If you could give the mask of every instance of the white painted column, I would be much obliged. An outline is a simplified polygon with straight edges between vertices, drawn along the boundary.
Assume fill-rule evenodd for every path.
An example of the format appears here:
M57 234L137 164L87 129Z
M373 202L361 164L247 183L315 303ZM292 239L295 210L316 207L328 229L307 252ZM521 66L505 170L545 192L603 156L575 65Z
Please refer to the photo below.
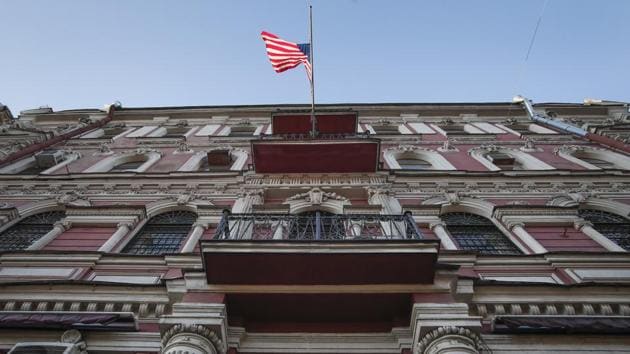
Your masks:
M232 213L251 213L254 204L262 204L262 192L254 191L256 192L251 192L245 193L240 197L236 200L232 208ZM237 225L236 222L229 222L229 228L231 232L231 237L239 237L242 239L251 239L254 226L253 222L248 224L245 220L241 220L240 225ZM236 231L236 227L240 229L238 231L239 235L232 235L232 230Z
M273 226L275 227L273 235L273 239L276 240L282 240L284 237L285 222L281 220L279 220Z
M582 232L591 238L603 247L610 251L617 252L625 252L627 251L603 235L593 228L593 224L591 222L581 219L574 222L575 229Z
M133 226L133 223L124 222L117 225L117 229L112 235L98 250L100 252L111 252L114 247L128 234Z
M507 225L515 235L529 247L534 253L539 254L547 253L548 251L532 236L525 230L523 223L516 222L518 223L512 223Z
M44 247L53 240L64 232L71 227L71 223L61 220L54 223L53 229L41 237L28 247L27 246L26 250L38 250Z
M181 253L188 253L193 251L196 245L203 234L208 228L208 223L202 223L196 222L198 223L193 224L193 229L191 233L186 242L182 248Z
M381 214L388 215L402 215L402 208L397 198L390 196L388 191L377 189L368 189L369 196L368 203L371 205L382 205L382 210ZM394 222L395 226L393 229L388 222L381 222L381 226L385 232L397 238L405 238L405 232L404 234L405 227L404 222Z
M444 249L449 250L456 250L457 247L451 238L447 231L445 227L445 223L440 221L440 222L431 223L429 226L430 228L440 240L442 245Z

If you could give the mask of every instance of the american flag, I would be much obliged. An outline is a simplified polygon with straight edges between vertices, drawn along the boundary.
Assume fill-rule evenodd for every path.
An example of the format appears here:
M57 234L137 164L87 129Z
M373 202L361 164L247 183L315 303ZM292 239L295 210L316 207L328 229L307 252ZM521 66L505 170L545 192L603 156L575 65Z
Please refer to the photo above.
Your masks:
M265 43L268 55L274 70L278 73L291 69L301 64L304 64L309 80L312 82L312 67L310 61L310 44L298 44L281 39L277 36L268 32L264 31L261 34L262 38Z

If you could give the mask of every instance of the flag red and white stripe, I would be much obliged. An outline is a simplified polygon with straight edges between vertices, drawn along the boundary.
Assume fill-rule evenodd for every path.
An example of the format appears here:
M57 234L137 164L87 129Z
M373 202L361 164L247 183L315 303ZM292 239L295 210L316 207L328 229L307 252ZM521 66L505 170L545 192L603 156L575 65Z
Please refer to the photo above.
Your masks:
M310 57L310 44L298 44L281 39L277 36L268 32L264 31L261 34L262 38L265 43L268 56L274 70L278 73L294 68L303 63L308 77L312 82L312 68L309 57Z

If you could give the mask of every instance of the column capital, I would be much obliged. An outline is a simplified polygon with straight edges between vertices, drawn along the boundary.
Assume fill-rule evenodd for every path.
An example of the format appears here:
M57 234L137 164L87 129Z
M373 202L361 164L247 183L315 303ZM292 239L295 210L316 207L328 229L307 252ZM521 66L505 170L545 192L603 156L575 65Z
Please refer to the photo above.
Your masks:
M207 230L209 227L209 223L200 222L196 222L192 224L193 228L197 227L201 227L204 229L202 230Z
M443 221L434 221L436 222L432 222L429 224L429 228L432 230L437 227L439 226L443 228L447 227L446 226L446 223Z
M194 324L175 324L166 331L162 336L161 345L162 349L161 353L166 354L188 353L193 354L218 354L217 348L222 348L221 339L214 331L204 325Z
M578 219L574 221L574 228L579 231L580 231L585 227L593 227L593 223L592 223L589 221L582 219Z
M480 352L482 348L482 340L477 334L470 330L465 328L453 326L446 326L437 328L425 334L423 338L417 343L415 352L420 353L435 354L442 353L446 354L451 353L466 353L475 354Z
M62 232L67 230L71 228L72 224L72 223L66 220L62 219L54 223L52 227L61 229Z
M513 229L518 227L520 228L524 228L525 226L526 225L522 222L518 221L508 221L505 223L509 230L513 230Z
M117 224L117 228L121 228L125 227L129 229L133 228L134 224L135 223L129 222L121 222Z

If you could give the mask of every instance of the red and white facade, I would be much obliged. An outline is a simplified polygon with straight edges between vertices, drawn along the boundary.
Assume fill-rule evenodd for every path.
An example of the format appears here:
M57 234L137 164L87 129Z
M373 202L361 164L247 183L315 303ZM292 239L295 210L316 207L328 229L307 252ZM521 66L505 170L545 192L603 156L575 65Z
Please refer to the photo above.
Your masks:
M630 145L630 114L624 105L535 104L537 113L580 127L604 139L581 138L542 123L534 123L520 104L500 103L459 104L361 104L323 105L318 108L319 137L310 137L307 107L287 105L133 108L110 106L106 110L24 111L15 120L5 106L0 115L0 352L28 353L58 346L71 353L409 353L630 352Z

